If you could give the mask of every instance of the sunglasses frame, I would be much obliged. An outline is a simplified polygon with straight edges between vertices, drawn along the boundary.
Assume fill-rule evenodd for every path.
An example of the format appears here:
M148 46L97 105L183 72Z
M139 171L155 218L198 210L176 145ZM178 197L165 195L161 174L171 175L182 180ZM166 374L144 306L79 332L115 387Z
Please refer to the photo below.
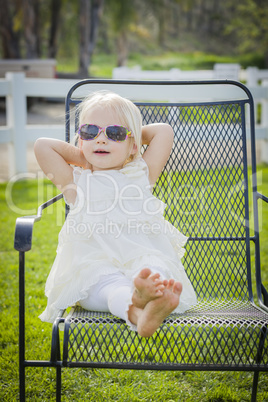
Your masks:
M104 133L107 139L116 142L124 142L128 137L132 137L132 131L125 126L121 125L109 125L105 127L101 127L95 124L83 124L79 127L78 132L78 134L82 141L83 140L88 141L95 140L100 134L102 132ZM108 136L106 130L110 127L116 127L125 128L126 130L126 135L124 140L115 140L111 138ZM81 128L85 126L93 126L98 128L98 132L96 136L94 138L90 138L86 139L85 138L81 138Z

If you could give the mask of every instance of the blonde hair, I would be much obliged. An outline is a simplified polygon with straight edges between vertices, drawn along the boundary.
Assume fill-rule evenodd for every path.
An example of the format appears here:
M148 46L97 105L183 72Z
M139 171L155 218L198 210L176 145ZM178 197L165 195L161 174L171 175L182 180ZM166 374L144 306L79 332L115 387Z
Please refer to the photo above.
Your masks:
M119 118L121 120L121 124L125 126L131 130L133 137L128 138L137 145L137 152L132 156L132 160L133 159L141 155L140 152L142 140L142 119L141 114L138 108L134 103L127 99L122 97L115 93L107 91L99 91L89 95L80 103L78 108L79 114L79 126L85 123L85 118L87 113L95 108L99 107L105 110L109 110L116 114Z

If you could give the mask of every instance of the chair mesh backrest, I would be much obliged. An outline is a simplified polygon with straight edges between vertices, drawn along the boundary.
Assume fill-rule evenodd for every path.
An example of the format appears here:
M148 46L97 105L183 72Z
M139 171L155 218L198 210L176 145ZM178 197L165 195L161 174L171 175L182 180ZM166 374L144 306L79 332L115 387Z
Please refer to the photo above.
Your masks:
M248 192L245 116L246 100L232 102L228 101L209 103L136 103L140 110L143 118L143 124L162 122L169 123L173 128L175 135L173 149L168 161L154 189L154 194L166 204L165 217L177 228L189 238L183 263L200 300L206 301L210 299L234 299L245 300L249 298L250 263L248 235ZM74 101L76 107L81 101Z
M247 178L246 171L246 156L244 102L231 103L227 102L192 106L175 104L171 106L138 104L143 117L143 124L162 121L172 125L175 135L173 150L164 170L155 187L154 194L166 203L165 217L177 228L190 238L186 246L187 252L183 261L187 273L195 288L200 299L217 298L220 294L223 299L237 298L242 299L248 298L247 277L246 228L248 204L246 189Z

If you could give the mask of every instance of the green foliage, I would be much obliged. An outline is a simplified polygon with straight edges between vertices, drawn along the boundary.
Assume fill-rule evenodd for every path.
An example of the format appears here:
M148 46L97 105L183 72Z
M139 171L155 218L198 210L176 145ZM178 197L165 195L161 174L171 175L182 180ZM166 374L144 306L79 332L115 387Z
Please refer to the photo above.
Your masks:
M229 54L236 58L238 52L246 59L249 52L255 52L258 48L258 55L251 65L256 65L263 68L268 63L267 56L268 30L267 26L268 10L268 4L266 0L248 0L238 1L228 0L224 2L213 0L206 1L182 0L119 0L106 0L99 10L100 22L94 55L101 54L112 55L116 58L118 49L117 44L119 36L124 30L129 53L145 55L156 51L160 54L170 51L176 53L190 53L194 54L199 51L207 53L217 53L218 57ZM63 63L68 61L76 65L67 72L77 71L80 50L79 43L80 38L79 27L80 12L79 1L62 0L59 21L59 31L57 35L57 60L60 64L59 71L64 71ZM49 41L53 12L53 6L57 3L44 0L28 1L33 7L34 12L28 16L32 26L38 27L34 34L40 36L31 40L37 39L40 57L46 57L49 50ZM18 38L18 44L21 56L25 57L25 25L22 1L10 0L8 4L8 23ZM206 67L203 62L201 67L194 60L190 68L211 68L212 60L207 60ZM4 48L12 45L8 34L3 35L3 45L2 56L5 52ZM164 68L156 65L152 69Z
M107 11L111 18L110 22L114 30L118 33L128 28L130 24L136 17L136 6L134 0L106 0Z
M169 401L224 402L231 401L236 402L249 401L253 377L251 373L243 373L229 372L225 373L187 372L128 371L96 369L63 369L63 401L109 401L134 402L147 401L158 402ZM4 401L18 401L19 389L18 362L18 254L13 248L13 238L16 218L19 214L6 200L6 184L1 183L0 189L1 223L0 251L1 273L0 278L1 300L1 323L0 342L1 382L0 399ZM51 325L40 321L37 316L45 309L46 300L44 294L45 281L55 256L58 233L62 223L64 211L63 201L59 202L45 211L42 220L36 224L33 237L33 249L27 254L26 279L26 359L49 359L50 349ZM31 214L36 210L38 205L54 194L49 181L41 182L31 180L15 183L12 192L13 205ZM51 368L27 368L26 372L27 378L26 384L27 400L34 401L48 401L55 400L55 370ZM268 288L268 216L267 205L263 205L260 221L262 222L261 239L261 253L263 282ZM268 166L259 166L259 191L268 194ZM260 374L258 401L268 401L267 374Z
M226 28L226 32L236 34L239 40L238 50L244 54L249 51L254 51L258 45L259 51L263 53L266 58L268 57L268 52L267 48L268 40L268 26L267 22L268 18L268 4L266 0L245 0L236 4L234 16L230 23Z

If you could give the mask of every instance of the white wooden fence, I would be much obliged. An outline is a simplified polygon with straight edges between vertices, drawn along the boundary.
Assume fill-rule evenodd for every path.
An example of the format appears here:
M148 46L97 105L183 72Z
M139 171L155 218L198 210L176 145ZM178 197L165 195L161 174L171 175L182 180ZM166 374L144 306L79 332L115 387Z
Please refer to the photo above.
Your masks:
M268 70L260 70L256 67L249 67L245 70L241 69L241 65L234 63L215 63L213 70L203 70L185 71L175 68L166 71L142 70L140 66L137 66L130 68L124 66L122 67L114 68L112 79L152 80L154 79L171 80L204 80L223 79L227 79L245 82L246 85L252 87L257 86L264 81L268 79Z
M2 144L8 144L9 151L9 171L6 176L10 178L16 174L27 172L27 144L32 143L39 137L44 136L55 138L64 139L64 125L27 125L27 97L63 98L64 99L68 91L77 81L73 80L55 79L41 79L25 78L24 73L7 73L5 79L0 79L0 97L6 97L6 126L0 126L0 148ZM161 94L150 86L144 91L141 86L137 85L130 87L126 85L117 86L116 81L108 88L114 91L133 100L140 100L142 93L142 100L169 100L174 101L201 100L217 100L217 95L220 99L225 96L229 99L231 94L235 100L241 97L241 92L240 88L231 86L221 87L217 90L215 86L207 87L204 93L204 87L197 88L188 88L186 92L181 86L179 91L174 91L171 86L167 86L161 87ZM261 104L261 116L256 128L256 137L263 140L261 160L268 162L268 87L265 82L263 85L249 86L254 98L256 105ZM107 84L96 84L90 85L90 91L94 91L107 88ZM83 96L89 92L89 88L85 88L80 92L79 96ZM197 77L192 76L192 79L198 79ZM151 76L150 79L157 78ZM159 75L158 79L162 79Z

